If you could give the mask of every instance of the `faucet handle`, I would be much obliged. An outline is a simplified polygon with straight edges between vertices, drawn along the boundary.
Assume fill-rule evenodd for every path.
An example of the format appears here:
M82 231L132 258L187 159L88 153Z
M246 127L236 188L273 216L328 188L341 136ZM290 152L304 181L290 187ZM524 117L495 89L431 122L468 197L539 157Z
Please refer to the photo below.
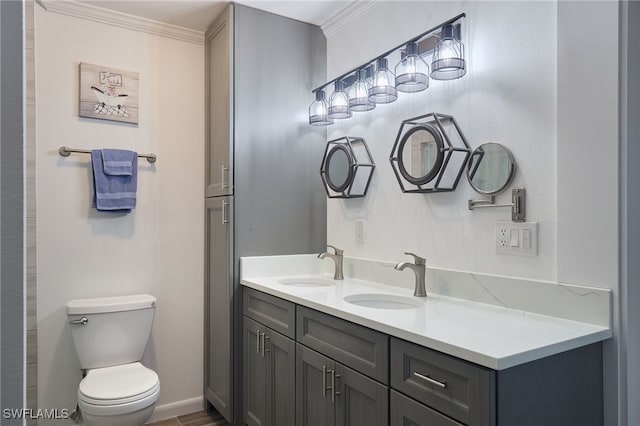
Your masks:
M415 254L410 252L406 252L403 254L413 256L415 260L415 264L418 265L426 265L426 259Z
M344 250L338 248L332 245L328 244L326 246L331 248L334 249L336 255L341 256L343 255L344 251Z

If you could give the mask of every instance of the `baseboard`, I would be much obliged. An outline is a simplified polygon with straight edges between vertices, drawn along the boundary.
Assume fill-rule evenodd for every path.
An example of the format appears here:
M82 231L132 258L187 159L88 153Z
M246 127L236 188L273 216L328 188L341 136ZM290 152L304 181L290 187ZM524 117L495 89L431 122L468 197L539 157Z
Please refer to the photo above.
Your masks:
M153 422L196 412L203 410L203 396L189 399L156 406L152 415L148 422Z

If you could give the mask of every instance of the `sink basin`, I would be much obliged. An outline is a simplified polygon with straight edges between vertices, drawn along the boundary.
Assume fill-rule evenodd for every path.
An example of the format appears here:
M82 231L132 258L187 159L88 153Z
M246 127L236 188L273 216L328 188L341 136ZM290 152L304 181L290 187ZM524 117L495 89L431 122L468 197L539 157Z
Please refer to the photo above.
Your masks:
M422 306L422 301L415 298L403 296L384 294L377 294L355 294L344 297L344 300L349 303L359 306L378 309L389 309L393 310L406 309L415 309Z
M335 285L335 281L330 279L318 278L294 277L296 278L292 278L282 279L278 280L279 283L284 285L302 287L322 287L331 286Z

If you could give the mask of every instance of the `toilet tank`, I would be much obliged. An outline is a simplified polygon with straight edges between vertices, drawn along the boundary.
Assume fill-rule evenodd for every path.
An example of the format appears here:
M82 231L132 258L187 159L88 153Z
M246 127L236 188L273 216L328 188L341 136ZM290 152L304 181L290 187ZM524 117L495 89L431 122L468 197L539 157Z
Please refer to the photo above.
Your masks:
M156 305L156 298L149 295L138 295L72 300L67 303L67 316L73 341L82 369L90 369L136 362L141 360L150 336Z

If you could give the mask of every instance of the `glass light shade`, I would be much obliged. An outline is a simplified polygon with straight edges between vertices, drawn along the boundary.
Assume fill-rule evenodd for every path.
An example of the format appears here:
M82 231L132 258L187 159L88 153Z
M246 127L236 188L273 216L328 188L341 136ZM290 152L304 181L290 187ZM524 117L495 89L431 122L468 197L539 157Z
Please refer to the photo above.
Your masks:
M398 62L395 68L396 82L396 89L402 92L410 93L419 92L427 89L429 85L429 68L427 64L418 53L418 48L415 42L409 42L406 47L406 56Z
M375 103L369 101L369 96L368 91L371 86L367 78L365 69L358 70L357 80L351 87L348 94L349 96L349 106L351 111L356 111L358 112L371 110L375 108Z
M316 100L310 105L309 110L309 124L312 126L324 126L328 125L333 124L333 120L329 117L328 112L328 104L326 100L324 90L319 90L315 92L316 94Z
M347 94L344 90L344 85L342 81L335 81L335 88L334 92L331 96L329 102L328 115L330 119L344 119L349 118L353 115L349 108L349 99Z
M388 68L388 63L386 58L381 58L376 61L376 71L373 77L372 86L368 89L369 101L377 104L384 103L391 103L397 99L397 90L395 87L395 76Z
M464 57L464 45L455 34L455 27L451 24L443 26L440 40L435 47L433 56L432 65L431 78L438 80L448 80L460 78L466 74L466 63Z

